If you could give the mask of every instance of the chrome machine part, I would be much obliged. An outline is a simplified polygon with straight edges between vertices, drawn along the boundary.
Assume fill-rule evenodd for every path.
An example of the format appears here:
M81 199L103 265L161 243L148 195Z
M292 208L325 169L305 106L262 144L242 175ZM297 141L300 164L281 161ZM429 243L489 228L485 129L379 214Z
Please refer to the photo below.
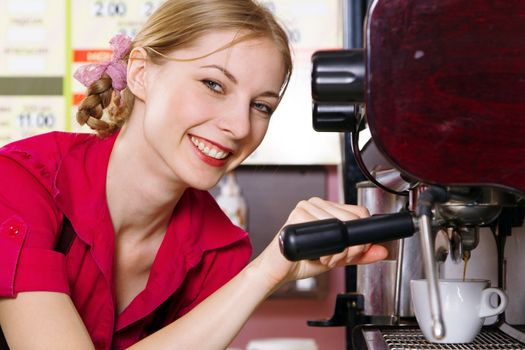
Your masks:
M372 264L357 266L357 292L365 296L364 305L364 314L369 315L399 315L399 307L410 308L410 301L409 297L403 302L399 301L399 295L400 275L397 271L401 265L399 257L403 254L399 243L405 240L396 240L382 244L388 249L389 254L385 260ZM392 193L386 192L376 186L370 181L364 181L357 184L357 203L366 207L372 215L379 214L396 213L406 206L407 197L403 196L399 196ZM394 171L386 171L381 173L381 177L391 184L397 177ZM410 254L409 257L417 258L420 254ZM407 239L411 240L418 235L415 235ZM421 278L422 272L416 277ZM410 262L409 258L404 262ZM375 298L369 298L372 294Z
M452 259L456 263L469 258L471 250L475 249L479 243L479 226L463 226L461 227L453 227L447 228L447 232L450 242L450 251Z
M419 279L424 278L424 267L422 256L420 252L421 247L420 236L419 234L414 234L413 236L400 240L398 264L396 299L396 315L400 317L410 317L414 316L411 300L410 285L410 280Z
M358 198L357 199L358 204L366 207L372 215L377 214L382 214L399 212L406 204L407 198L404 196L398 196L388 192L386 192L376 186L370 181L363 181L356 184ZM406 183L400 177L398 172L394 170L387 170L375 173L376 179L397 190L402 190L406 189Z
M436 204L436 216L449 223L459 226L476 226L488 224L498 217L501 212L503 206L515 205L515 198L513 195L490 188L481 188L479 189L468 189L468 193L463 197L460 195L453 196L452 199L444 203ZM451 192L459 192L459 190L452 188ZM467 193L466 189L461 190Z
M384 260L373 264L358 266L357 273L357 293L364 295L364 313L367 315L380 315L391 316L396 314L395 293L397 260Z
M445 230L439 230L436 234L434 252L435 250L435 258L437 263L444 263L450 254L451 246L448 234Z
M483 329L471 343L467 344L453 344L431 343L426 340L419 328L410 327L372 328L364 327L361 331L366 344L366 348L370 350L438 350L442 349L451 350L462 350L466 349L479 350L493 350L497 349L508 350L525 350L525 345L521 342L496 329Z
M442 316L441 302L438 284L437 268L434 258L434 253L432 231L431 220L428 215L422 214L419 218L419 228L425 273L428 282L429 298L432 321L432 330L433 336L437 339L441 339L445 336L446 332Z
M383 243L390 253L386 260L372 264L357 266L357 292L365 296L364 315L385 315L399 317L410 317L414 315L411 303L410 286L410 280L423 278L423 264L420 252L420 236L416 234L410 237ZM369 181L364 181L357 184L358 204L367 207L371 214L385 214L398 212L409 205L407 196L396 195L382 190ZM407 183L401 179L398 172L394 170L387 170L376 173L377 179L397 190L403 190L407 189Z
M411 186L411 184L404 180L398 170L392 169L383 170L371 171L371 175L379 182L385 186L395 191L399 192L403 192L409 190Z

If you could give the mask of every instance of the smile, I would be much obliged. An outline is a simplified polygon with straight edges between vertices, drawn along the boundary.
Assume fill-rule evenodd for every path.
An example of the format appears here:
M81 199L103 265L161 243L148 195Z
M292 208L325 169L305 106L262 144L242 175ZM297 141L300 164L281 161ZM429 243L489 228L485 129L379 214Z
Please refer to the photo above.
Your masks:
M230 152L223 150L222 150L218 147L210 143L200 139L196 138L195 136L191 136L190 138L192 143L200 150L200 152L204 154L209 157L219 160L225 159L230 153Z

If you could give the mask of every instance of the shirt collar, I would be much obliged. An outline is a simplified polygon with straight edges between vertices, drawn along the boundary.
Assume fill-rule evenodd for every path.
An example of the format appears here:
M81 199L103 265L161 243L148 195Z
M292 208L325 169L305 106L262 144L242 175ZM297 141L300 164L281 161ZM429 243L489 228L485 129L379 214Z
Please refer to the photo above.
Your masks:
M112 266L114 246L114 232L107 205L105 188L108 163L113 146L118 133L102 139L93 134L72 134L73 141L69 150L64 156L58 170L55 182L56 193L55 198L58 205L64 214L70 221L78 237L87 244L91 246L94 257L110 285L112 280Z

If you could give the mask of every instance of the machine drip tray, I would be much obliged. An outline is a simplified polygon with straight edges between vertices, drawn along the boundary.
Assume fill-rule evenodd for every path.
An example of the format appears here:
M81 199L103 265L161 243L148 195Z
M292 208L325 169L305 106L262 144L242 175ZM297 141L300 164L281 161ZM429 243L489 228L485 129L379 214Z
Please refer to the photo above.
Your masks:
M513 338L496 328L488 327L484 327L473 342L464 344L447 344L431 343L426 340L418 327L392 326L381 327L373 326L359 326L354 329L354 350L361 350L365 349L376 350L429 350L440 349L453 350L451 349L472 350L480 349L487 350L497 350L501 349L512 350L525 350L525 344Z

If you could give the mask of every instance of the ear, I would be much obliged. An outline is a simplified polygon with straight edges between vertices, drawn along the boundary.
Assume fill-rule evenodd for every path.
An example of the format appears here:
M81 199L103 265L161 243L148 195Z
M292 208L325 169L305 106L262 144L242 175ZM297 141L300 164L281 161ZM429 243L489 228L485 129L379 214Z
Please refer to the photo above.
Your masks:
M127 69L127 85L130 90L137 99L145 100L146 96L146 79L145 72L148 59L146 52L143 48L134 48L131 52L129 56L128 64Z

